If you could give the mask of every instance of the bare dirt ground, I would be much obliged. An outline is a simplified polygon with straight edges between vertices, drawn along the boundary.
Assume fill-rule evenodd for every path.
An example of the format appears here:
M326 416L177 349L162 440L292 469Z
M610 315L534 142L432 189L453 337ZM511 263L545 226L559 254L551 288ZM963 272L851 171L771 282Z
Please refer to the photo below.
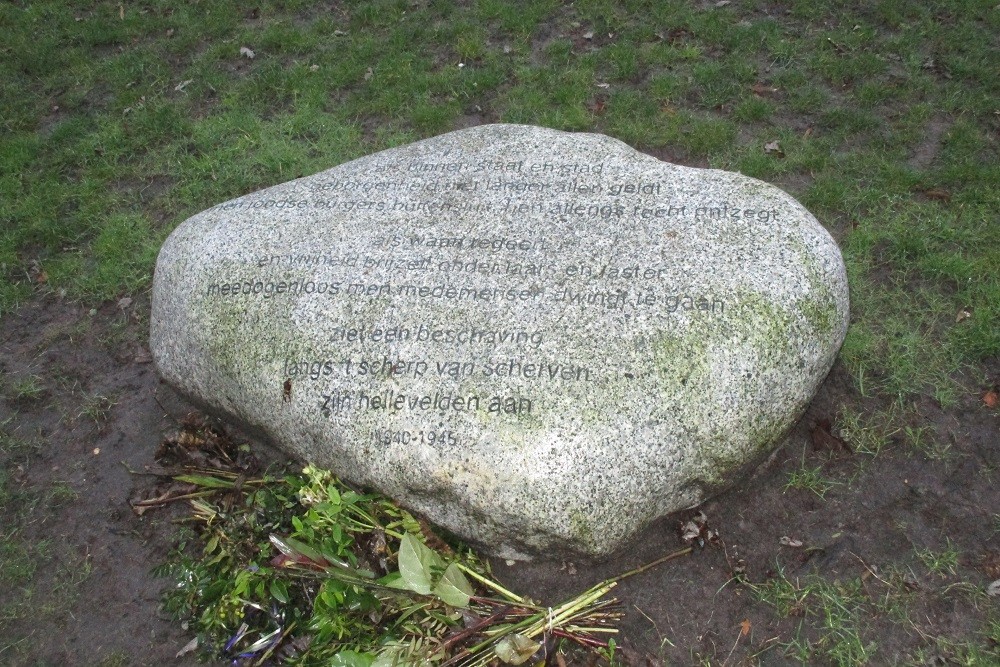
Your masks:
M1000 499L1000 419L972 391L947 413L925 398L916 406L929 418L948 451L931 460L897 442L874 457L854 453L823 434L843 405L864 406L839 364L783 446L751 479L700 508L720 538L692 554L626 580L616 589L628 613L621 632L627 664L652 664L796 664L786 644L797 638L824 642L823 623L804 602L783 616L734 575L758 585L816 575L829 582L860 582L853 600L872 601L852 615L863 637L878 644L877 663L907 662L916 654L951 658L940 638L967 642L981 630L985 587L1000 575L1000 526L995 525ZM145 345L148 303L107 304L94 312L50 295L40 296L0 322L0 425L6 438L35 444L31 453L1 460L15 489L42 494L48 502L30 509L32 520L24 537L27 542L47 540L48 554L33 582L32 604L49 605L45 613L29 613L6 623L4 634L19 641L0 662L18 664L195 665L191 656L174 657L191 637L180 624L164 617L158 606L166 582L151 575L173 544L180 507L136 516L127 501L154 481L141 473L166 433L191 409L159 381ZM565 563L493 564L501 582L550 603L684 546L677 528L685 517L665 518L644 531L631 549L604 564ZM808 489L786 488L790 473L805 467L820 467L823 477L837 481L822 498ZM960 555L954 573L929 571L918 555L952 548ZM891 597L906 601L900 619L874 603ZM0 589L0 609L28 592ZM39 389L28 396L13 389L30 377ZM0 505L0 527L17 508ZM905 570L900 583L888 577Z

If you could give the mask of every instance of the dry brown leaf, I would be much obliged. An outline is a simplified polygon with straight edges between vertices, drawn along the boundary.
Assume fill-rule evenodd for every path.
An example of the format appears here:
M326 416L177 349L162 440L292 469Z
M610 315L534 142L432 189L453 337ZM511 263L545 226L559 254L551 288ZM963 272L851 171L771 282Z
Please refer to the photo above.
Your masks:
M983 395L982 399L985 405L990 408L993 409L1000 405L1000 395L994 390L989 390Z
M931 188L924 191L924 195L930 199L939 201L948 202L951 200L951 195L950 191L940 188Z
M811 432L811 440L815 451L827 451L837 454L844 453L849 454L853 452L845 441L832 434L832 425L829 419L817 419L817 421Z
M957 323L962 322L962 321L972 316L971 312L967 309L962 309L957 313L955 321Z
M764 145L764 151L767 153L772 154L780 158L785 156L785 154L777 140L774 140L769 142Z
M256 54L253 50L243 45L240 49L240 55L247 57L249 59L254 59Z
M754 94L760 97L767 97L775 94L779 91L777 88L769 86L761 82L758 82L753 85L751 89Z
M791 538L787 536L783 536L779 539L779 543L783 546L794 548L798 548L803 546L803 542L800 540Z
M740 624L740 636L744 637L748 635L752 627L752 625L749 619L744 619Z

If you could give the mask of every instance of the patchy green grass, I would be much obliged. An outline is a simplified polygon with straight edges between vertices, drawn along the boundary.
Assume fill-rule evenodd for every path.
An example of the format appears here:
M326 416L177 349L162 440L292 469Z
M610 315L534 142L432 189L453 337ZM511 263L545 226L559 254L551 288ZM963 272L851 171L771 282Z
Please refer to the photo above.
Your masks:
M784 646L788 655L806 664L819 661L843 667L869 664L877 648L875 642L867 637L870 618L866 608L867 598L859 579L831 582L819 577L792 580L782 575L769 582L754 589L762 601L775 607L780 615L803 617L798 633ZM807 633L804 627L807 622L814 633Z
M78 586L89 576L90 564L59 555L58 540L53 536L45 536L36 529L57 507L76 499L76 493L69 485L58 481L42 486L26 484L22 479L26 469L38 454L40 442L13 434L9 420L0 424L0 663L18 664L19 656L31 656L31 642L43 639L22 629L49 623L58 623L68 615L78 595Z
M886 628L893 627L896 633L921 635L926 641L908 655L896 657L894 664L913 665L927 664L928 660L979 667L993 666L1000 657L1000 642L996 642L1000 623L994 614L987 614L984 622L971 636L959 637L946 634L927 635L925 612L921 605L931 601L944 602L947 607L986 605L982 593L965 584L938 585L932 580L918 589L913 575L900 568L890 568L880 574L870 569L861 577L833 579L813 574L794 578L781 571L765 583L748 585L760 601L774 608L780 617L796 619L796 631L780 647L785 655L804 664L825 664L847 667L887 663L891 660L884 644ZM938 553L922 552L920 559L930 558L948 576L955 576L954 546Z
M790 474L785 489L797 489L809 491L821 499L824 499L827 493L840 483L824 477L822 473L822 466L809 467L803 462L802 466Z

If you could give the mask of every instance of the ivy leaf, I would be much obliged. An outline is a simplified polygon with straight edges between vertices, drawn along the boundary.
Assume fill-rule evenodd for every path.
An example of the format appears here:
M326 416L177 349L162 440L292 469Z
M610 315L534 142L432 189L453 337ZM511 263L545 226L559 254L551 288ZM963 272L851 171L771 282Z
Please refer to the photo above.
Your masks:
M432 576L431 571L431 566L443 567L443 563L438 555L423 544L411 534L407 533L403 536L398 554L399 570L405 588L420 594L427 595L431 593Z
M452 563L448 567L433 591L436 596L446 603L454 607L463 608L467 606L470 598L473 594L473 590L466 578L456 563Z
M528 661L535 652L540 648L540 644L520 634L514 634L505 637L496 644L495 653L504 663L512 665L520 665Z

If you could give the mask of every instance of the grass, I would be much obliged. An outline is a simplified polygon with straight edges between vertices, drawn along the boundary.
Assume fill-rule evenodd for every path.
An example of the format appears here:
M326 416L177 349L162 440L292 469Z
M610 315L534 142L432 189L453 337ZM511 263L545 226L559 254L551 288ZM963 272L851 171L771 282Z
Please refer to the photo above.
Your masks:
M796 635L784 646L788 655L804 663L819 662L840 666L862 665L870 662L878 645L867 636L868 613L865 608L867 601L860 579L831 582L819 577L811 577L801 580L793 580L781 575L768 583L755 587L755 592L762 601L775 607L780 615L802 617Z
M950 539L946 539L947 547L939 551L928 549L918 549L916 553L918 558L931 573L943 578L956 575L956 571L959 561L959 553Z
M76 500L76 491L66 483L56 481L42 486L24 484L17 479L38 455L40 444L11 432L9 420L0 425L0 558L0 660L6 664L19 656L31 654L31 632L25 634L25 629L49 623L58 623L69 616L73 605L78 596L78 586L89 576L90 564L73 556L63 555L57 538L46 535L37 528L61 506Z
M813 493L821 499L825 499L826 494L839 483L822 476L822 466L808 467L803 463L802 467L792 472L786 485L785 489L800 489L809 491Z
M885 663L890 654L880 645L890 627L923 637L926 641L907 656L897 656L895 664L922 665L934 655L936 661L980 667L995 664L1000 657L1000 644L997 640L1000 622L995 614L987 613L981 626L972 635L956 636L952 632L936 631L929 624L925 603L943 601L946 608L981 605L981 592L956 595L954 586L937 587L933 581L928 583L929 593L915 593L912 576L901 569L890 567L879 573L869 569L863 577L833 579L814 574L791 578L783 570L761 584L748 584L752 592L760 601L774 608L779 616L795 620L795 630L781 645L786 656L805 664L827 664L845 667ZM935 575L955 576L956 552L951 542L942 552L917 552L920 558Z

